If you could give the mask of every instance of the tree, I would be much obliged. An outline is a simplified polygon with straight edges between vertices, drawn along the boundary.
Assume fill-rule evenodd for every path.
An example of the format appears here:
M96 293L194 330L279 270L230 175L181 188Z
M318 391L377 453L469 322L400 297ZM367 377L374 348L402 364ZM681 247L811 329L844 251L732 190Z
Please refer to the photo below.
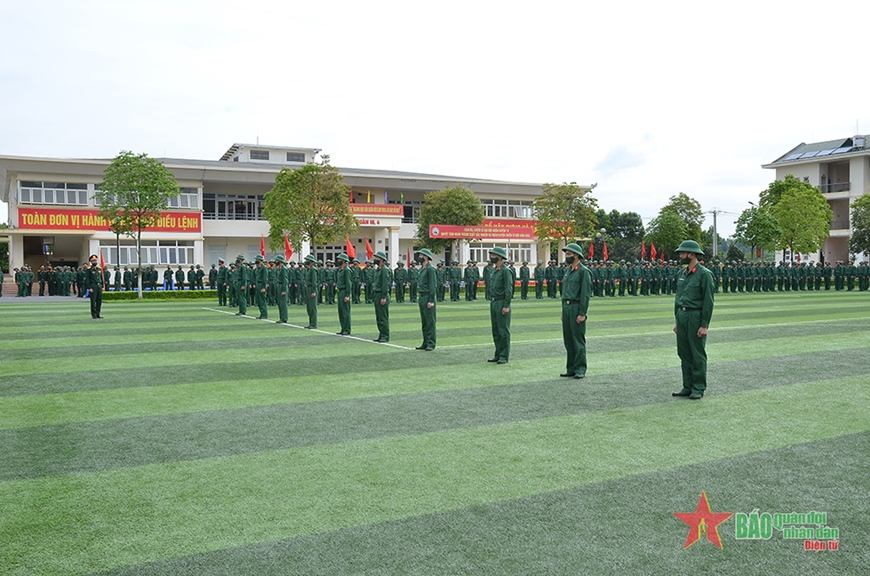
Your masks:
M533 209L537 222L535 226L535 233L540 240L563 240L567 243L575 239L591 236L598 225L598 218L596 217L597 203L596 199L590 195L591 190L580 186L574 182L559 184L543 184L542 193L533 203Z
M771 249L775 247L777 240L780 236L780 231L776 220L768 208L753 207L742 211L736 222L736 238L751 247L750 253L753 258L756 253L756 248Z
M634 212L621 213L615 209L607 213L603 210L598 210L596 214L598 221L598 227L605 227L608 246L609 259L614 261L625 260L634 260L639 258L640 246L643 239L644 229L640 215ZM595 252L597 258L603 254L603 247L596 234L595 245Z
M459 185L436 191L430 191L425 194L418 219L418 225L415 236L419 244L431 250L440 251L444 250L452 245L455 239L434 239L429 237L430 225L477 226L482 225L485 215L485 210L478 197L469 189Z
M663 212L668 211L675 213L686 223L688 234L687 238L700 242L704 215L700 203L684 193L679 193L678 195L670 197L669 203L660 210L660 217Z
M778 241L778 247L783 249L788 248L792 252L807 253L817 251L829 234L833 213L822 193L818 188L809 185L805 186L801 185L789 189L783 192L779 201L769 209L776 220L780 233Z
M144 154L135 154L129 151L122 151L106 168L103 179L94 195L95 202L100 206L100 215L108 221L113 232L136 238L137 260L141 268L141 237L143 232L156 224L169 199L181 193L174 175L158 160L151 158ZM143 299L142 288L142 274L138 274L138 283L139 299Z
M808 182L803 182L791 174L787 174L783 180L776 180L770 183L767 189L760 193L759 207L768 209L779 203L783 193L791 189L804 187L813 188Z
M654 243L658 251L664 250L669 254L674 254L676 250L683 241L689 238L688 226L685 220L674 211L662 209L658 217L651 220L647 229L646 240L648 246L650 242Z
M726 260L734 262L744 261L746 257L745 253L734 243L732 242L729 246L726 256Z
M269 239L270 247L275 250L283 246L285 234L293 246L299 246L307 239L312 247L342 240L358 230L358 223L350 207L350 189L337 169L329 164L329 155L323 155L319 163L312 162L295 169L283 167L276 177L275 184L266 194L264 200L264 216L270 224Z
M850 240L850 251L854 254L870 253L870 194L865 193L854 202L851 207L851 218L852 236Z

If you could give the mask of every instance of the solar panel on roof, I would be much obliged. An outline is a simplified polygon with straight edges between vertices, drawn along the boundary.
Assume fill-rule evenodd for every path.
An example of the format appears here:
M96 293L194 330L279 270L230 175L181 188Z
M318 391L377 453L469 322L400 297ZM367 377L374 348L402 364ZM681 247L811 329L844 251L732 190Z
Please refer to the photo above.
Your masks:
M807 152L799 156L801 157L798 158L808 158L813 157L817 155L818 151L810 151L812 152Z
M797 154L792 154L785 158L784 160L788 161L789 160L793 160L799 158L801 155L801 153L795 153Z
M833 151L834 153L834 149L826 149L818 152L817 156L823 156L830 155Z
M850 146L846 147L842 147L835 150L834 150L833 154L839 154L851 151L853 147Z

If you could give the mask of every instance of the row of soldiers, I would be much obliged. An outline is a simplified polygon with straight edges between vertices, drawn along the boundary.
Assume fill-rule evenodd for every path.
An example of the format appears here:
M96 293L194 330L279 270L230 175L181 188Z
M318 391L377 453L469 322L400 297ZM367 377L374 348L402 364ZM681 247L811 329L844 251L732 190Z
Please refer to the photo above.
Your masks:
M714 276L714 289L718 290L720 283L723 292L756 292L829 290L833 287L837 291L853 291L856 287L861 291L867 291L870 286L870 266L865 260L856 266L850 261L839 261L832 267L830 262L806 263L795 262L791 264L782 261L778 265L768 262L753 263L726 261L722 264L715 260L711 269Z
M163 272L162 281L154 265L150 265L143 271L138 267L123 266L123 272L118 265L111 269L105 267L102 272L105 290L129 291L138 287L140 270L142 274L143 290L181 290L185 288L185 279L189 290L204 290L205 273L200 265L192 266L186 273L179 264L174 272L170 266ZM39 296L75 296L84 297L86 286L87 267L59 266L41 266L35 275L27 264L20 269L16 268L14 280L18 288L18 296L32 296L34 280L39 284ZM216 269L213 265L209 275L211 288L215 288Z

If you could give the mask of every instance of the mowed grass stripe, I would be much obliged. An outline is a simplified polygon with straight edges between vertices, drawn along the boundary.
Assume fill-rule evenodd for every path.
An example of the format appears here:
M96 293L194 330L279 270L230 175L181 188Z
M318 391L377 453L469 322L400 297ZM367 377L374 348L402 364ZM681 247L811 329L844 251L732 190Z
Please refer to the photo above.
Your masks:
M4 513L0 533L0 566L39 567L42 574L94 571L449 510L520 497L861 432L869 429L870 387L858 387L847 379L764 389L715 397L701 403L686 401L452 431L135 468L126 470L1 483L0 500ZM29 536L40 534L38 546Z
M866 479L866 461L870 456L870 433L859 433L561 490L404 519L177 558L107 571L100 576L136 576L171 574L175 576L235 576L243 574L281 576L290 572L315 576L357 573L397 574L636 574L670 576L677 574L757 574L761 565L766 576L790 576L794 574L862 574L870 561L870 554L854 535L870 533L870 479ZM672 512L693 510L701 490L706 491L713 511L826 511L829 525L841 529L841 550L837 553L802 553L803 541L781 539L778 534L767 541L735 541L733 517L720 526L721 550L704 540L683 551L687 528Z
M69 424L0 430L0 481L78 473L323 444L348 442L369 438L417 434L600 411L667 402L682 402L670 396L680 375L674 370L617 373L605 382L549 381L498 385L398 395L386 395L327 402L291 403L133 418L97 420ZM759 376L715 383L717 396L798 382L825 382L809 372L793 370L798 357L784 357L771 361L735 363L721 368ZM826 379L850 380L858 387L870 377L867 367L848 363L849 351L830 354L829 361L844 363L833 373L826 375Z

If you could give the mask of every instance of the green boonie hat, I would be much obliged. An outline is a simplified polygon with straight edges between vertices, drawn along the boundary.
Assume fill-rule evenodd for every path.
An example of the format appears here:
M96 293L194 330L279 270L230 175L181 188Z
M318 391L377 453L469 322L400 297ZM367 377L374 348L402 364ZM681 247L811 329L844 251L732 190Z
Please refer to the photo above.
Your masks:
M537 263L538 265L542 265L543 263L543 261L542 260L538 260Z
M429 259L431 260L434 258L430 250L425 248L419 250L416 252L425 256Z
M283 255L279 255L275 257L274 261L277 262L281 263L285 263L286 261L285 257Z
M236 258L237 260L241 260L244 261L245 259L245 257L243 255L239 254Z
M263 256L258 254L255 258L255 261L264 261L264 257Z
M377 251L379 252L375 252L375 254L373 256L381 259L385 261L386 263L387 258L386 254L382 251Z
M313 263L316 263L316 257L312 254L306 255L304 259Z
M503 247L497 246L489 250L489 254L494 254L503 258L507 259L507 255L506 251Z
M570 251L578 255L582 260L582 255L583 251L581 247L575 243L569 243L566 247L562 249L563 252Z
M342 253L343 254L339 254L336 258L337 260L341 260L349 263L350 261L349 257L346 254Z
M677 248L676 252L690 252L702 255L704 254L699 245L696 241L692 240L686 240L681 243L681 245Z

